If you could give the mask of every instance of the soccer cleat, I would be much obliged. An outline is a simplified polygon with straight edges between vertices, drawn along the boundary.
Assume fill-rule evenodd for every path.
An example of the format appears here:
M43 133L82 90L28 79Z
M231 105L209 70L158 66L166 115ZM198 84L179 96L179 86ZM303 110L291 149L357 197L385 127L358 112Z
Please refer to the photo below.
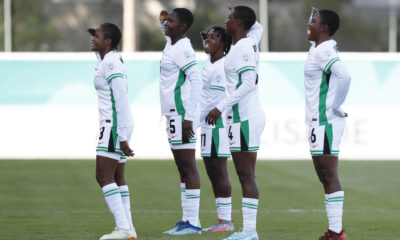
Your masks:
M230 231L234 231L234 228L233 221L224 220L222 219L218 219L218 222L210 227L205 229L203 229L203 231L212 232L221 232Z
M173 232L175 232L175 230L181 226L181 225L185 223L184 221L181 221L177 222L175 226L171 229L163 232L165 234L169 234Z
M197 234L201 234L202 232L202 228L200 227L196 227L190 224L189 221L186 221L181 224L173 231L167 234L172 235L184 235Z
M257 230L242 230L244 231L234 232L230 237L223 239L226 240L259 240L258 235L256 231Z
M109 234L104 235L98 240L110 240L129 239L136 239L137 237L137 235L135 229L133 228L127 230L125 229L121 229L117 227L115 227L115 229Z
M344 232L344 230L343 230L339 233L334 232L328 229L328 230L324 235L319 238L319 240L346 240L346 236Z

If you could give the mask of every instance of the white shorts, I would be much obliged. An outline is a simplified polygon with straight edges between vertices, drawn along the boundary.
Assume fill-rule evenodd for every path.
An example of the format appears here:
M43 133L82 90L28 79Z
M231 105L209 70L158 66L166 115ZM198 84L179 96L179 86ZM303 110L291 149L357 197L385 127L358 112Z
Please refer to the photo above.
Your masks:
M228 119L228 127L227 125L230 148L230 152L254 152L258 151L260 145L260 141L261 135L265 127L266 119L264 113L250 119L236 123L229 123L229 116Z
M339 154L339 148L340 144L344 131L346 123L345 118L337 118L333 123L325 125L308 125L308 137L310 149L311 156L327 155L331 155L338 156Z
M194 136L194 138L187 139L189 138L183 138L182 133L182 115L174 115L170 116L166 116L166 129L171 150L172 149L196 149L196 136ZM196 131L198 122L194 121L193 124L193 130L196 135Z
M202 125L201 130L201 157L218 158L230 158L229 142L226 130L224 127L220 128L212 128L212 126L207 127Z
M116 127L112 127L111 125L105 125L100 127L100 131L98 141L98 145L96 149L96 155L111 158L119 161L119 163L123 163L126 162L126 156L121 150L119 141L117 141L118 138L117 131ZM128 139L128 143L130 140L131 136L133 129L133 128L129 130Z

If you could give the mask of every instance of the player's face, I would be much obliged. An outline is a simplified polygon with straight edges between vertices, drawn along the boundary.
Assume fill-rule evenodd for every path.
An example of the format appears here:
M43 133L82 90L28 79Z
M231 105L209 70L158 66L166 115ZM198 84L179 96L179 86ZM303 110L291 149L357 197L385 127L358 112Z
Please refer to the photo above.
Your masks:
M170 12L172 13L168 14L165 25L165 35L170 36L179 31L181 24L178 20L177 16L175 12Z
M207 36L205 40L205 44L204 47L205 53L210 54L211 54L220 50L223 49L223 45L224 46L221 40L221 36L219 36L219 34L213 30L210 30L207 34Z
M97 28L95 32L94 36L92 36L92 40L91 51L100 51L106 48L107 44L106 40L104 38L104 34L100 28Z
M226 25L226 26L225 30L227 34L232 35L233 31L234 33L236 18L234 16L234 9L229 15L225 23Z
M307 27L309 31L308 36L308 40L311 41L316 41L319 35L321 24L320 25L321 20L320 16L318 13L313 15L311 22L307 25Z

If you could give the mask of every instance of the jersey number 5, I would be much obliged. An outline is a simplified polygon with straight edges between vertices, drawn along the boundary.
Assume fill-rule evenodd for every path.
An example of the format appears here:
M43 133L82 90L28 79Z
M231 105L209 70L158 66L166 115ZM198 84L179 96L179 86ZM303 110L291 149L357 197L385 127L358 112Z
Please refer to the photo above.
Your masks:
M170 133L173 134L175 133L175 125L174 127L175 120L174 119L170 119Z

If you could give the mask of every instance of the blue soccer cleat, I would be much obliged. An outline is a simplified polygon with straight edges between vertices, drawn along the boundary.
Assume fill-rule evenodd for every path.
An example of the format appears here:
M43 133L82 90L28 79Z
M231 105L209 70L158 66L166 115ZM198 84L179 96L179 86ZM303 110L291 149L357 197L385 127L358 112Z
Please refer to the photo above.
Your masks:
M259 240L258 235L256 231L257 230L245 230L237 232L233 233L230 237L223 239L226 240Z
M181 221L177 222L175 226L171 229L163 232L165 234L169 234L176 231L176 229L180 228L181 224L182 225L186 223L184 221Z
M190 224L189 221L188 221L181 223L176 229L175 227L174 231L171 231L167 234L172 235L186 235L197 234L201 234L202 232L202 228L200 227L196 227Z

